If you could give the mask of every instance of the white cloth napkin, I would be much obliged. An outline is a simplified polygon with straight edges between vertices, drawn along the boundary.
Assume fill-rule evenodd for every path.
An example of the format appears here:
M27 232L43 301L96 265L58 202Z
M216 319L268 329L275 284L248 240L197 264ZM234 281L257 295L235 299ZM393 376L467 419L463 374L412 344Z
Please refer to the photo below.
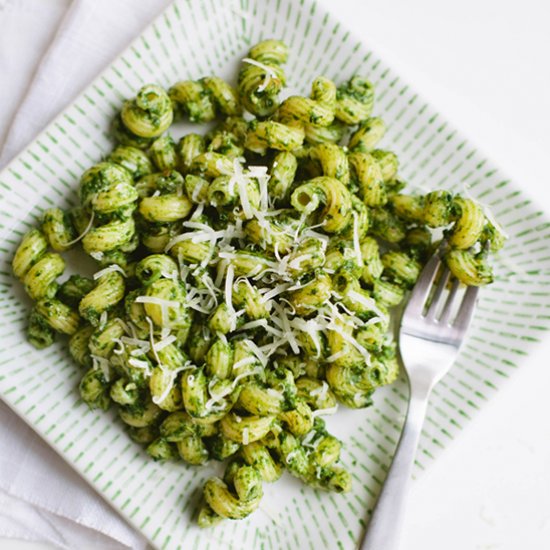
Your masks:
M5 136L4 146L0 154L0 168L24 146L93 79L96 74L156 15L172 0L0 0L0 125L0 137ZM0 536L48 543L55 547L66 549L117 549L121 548L144 549L148 544L52 450L0 401Z

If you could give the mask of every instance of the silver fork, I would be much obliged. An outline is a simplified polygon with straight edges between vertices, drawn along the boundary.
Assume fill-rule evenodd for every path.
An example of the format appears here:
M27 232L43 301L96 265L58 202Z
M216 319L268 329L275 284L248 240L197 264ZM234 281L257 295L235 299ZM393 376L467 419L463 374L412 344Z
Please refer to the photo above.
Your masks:
M399 335L399 344L401 355L409 381L410 395L406 421L389 471L359 550L395 550L399 548L404 518L406 496L408 492L411 473L430 394L433 388L449 370L456 358L474 314L479 287L468 287L457 310L459 283L455 278L445 301L446 288L451 278L448 268L444 268L436 285L434 281L441 266L441 247L426 264L412 292L402 317Z

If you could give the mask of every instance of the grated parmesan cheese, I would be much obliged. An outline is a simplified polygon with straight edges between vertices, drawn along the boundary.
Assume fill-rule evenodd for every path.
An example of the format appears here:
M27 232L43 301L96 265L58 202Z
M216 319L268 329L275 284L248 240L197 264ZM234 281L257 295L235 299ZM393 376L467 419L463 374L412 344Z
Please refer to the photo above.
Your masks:
M249 175L257 180L259 185L260 195L260 208L263 212L267 211L270 207L269 195L268 190L268 182L270 178L267 167L265 166L249 166L248 171Z
M376 303L374 299L364 295L354 290L348 291L348 297L358 303L369 309L374 312L377 316L381 318L385 318L386 314L380 310Z
M132 337L122 336L121 339L122 342L127 345L131 345L139 347L147 348L147 352L148 351L150 347L150 343L146 340L144 340Z
M322 416L327 415L332 415L336 413L338 409L338 404L333 407L322 409L318 409L312 412L312 417Z
M290 464L294 458L299 452L298 448L288 453L285 459L286 464Z
M99 323L99 330L103 330L105 326L108 321L108 315L107 311L103 311L100 316Z
M204 208L204 203L199 203L201 204L198 204L190 219L191 220L197 219L198 218L203 214Z
M276 303L274 306L277 312L282 325L283 335L284 340L288 341L289 344L292 350L295 354L299 354L299 348L298 344L291 327L290 322L286 313L283 307Z
M360 247L359 235L358 226L358 215L354 210L353 215L354 220L353 231L353 240L354 250L358 266L363 266L363 260Z
M324 400L326 398L329 387L326 381L322 380L322 386L313 390L309 392L312 397L318 396L320 400Z
M164 367L159 357L155 348L154 333L154 329L152 320L147 316L146 315L146 319L149 326L150 349L151 349L154 356L157 362L158 366L162 369Z
M312 446L312 442L315 438L317 434L318 433L314 430L309 431L304 438L301 443L303 447L308 447Z
M174 237L168 242L163 251L167 252L180 242L190 240L194 243L210 242L214 246L217 240L222 238L226 232L222 231L216 231L210 227L210 231L205 230L188 232Z
M93 209L88 224L80 236L66 243L61 243L63 247L69 247L78 242L82 239L88 234L92 227L95 214ZM103 253L93 253L89 253L94 259L101 260L103 256ZM101 258L96 258L93 254L101 254Z
M197 184L193 190L191 198L194 203L198 203L198 198L203 189L206 182L204 182L206 181L201 179L198 186Z
M110 361L106 358L91 354L91 356L93 363L93 369L97 370L101 370L106 381L109 382L110 380Z
M94 259L97 261L102 261L104 256L104 253L100 251L95 251L97 252L90 252L89 255Z
M280 298L279 301L280 302L284 303L291 309L289 310L292 315L296 315L296 311L294 307L288 300L284 298ZM273 320L276 324L278 322L274 319L276 318L272 318L272 322Z
M93 275L93 279L96 280L107 274L114 272L119 272L125 277L126 277L126 273L125 272L120 266L116 264L113 264L97 272Z
M247 181L242 174L239 174L236 179L239 194L244 214L247 220L253 217L253 213L251 205L249 200L247 186Z
M353 399L354 403L356 406L360 406L361 404L362 393L360 392L356 392L354 395Z
M163 373L164 377L167 377L167 381L166 386L163 391L161 395L152 397L152 401L157 405L163 402L169 395L173 387L178 374L181 372L190 368L194 368L195 367L189 363L191 362L186 362L185 364L173 370L164 370Z
M178 275L177 271L174 271L170 272L163 270L162 269L160 273L163 278L170 279L174 281L176 281L178 277Z
M291 285L288 283L282 283L269 290L263 294L262 298L260 299L260 303L265 303L277 296L287 291Z
M298 270L301 269L301 264L313 258L313 254L305 254L298 256L288 263L288 267L292 269Z
M257 88L257 92L262 92L266 89L270 82L272 78L277 78L276 74L272 68L262 63L250 58L243 58L242 61L249 64L253 65L262 69L267 73L261 85Z
M262 365L263 367L267 366L268 358L255 343L251 340L246 340L247 345L252 352L258 359Z
M328 323L327 328L336 332L345 340L349 343L356 349L357 349L362 356L368 366L371 364L371 357L369 352L351 335L347 333L336 323Z
M148 377L152 374L149 362L144 360L140 360L135 358L131 358L128 360L128 364L132 366L137 368L142 369L145 371L145 375Z
M284 399L284 397L281 393L276 390L272 388L270 388L266 390L267 394L270 395L270 396L280 400Z
M138 296L135 300L136 303L149 304L157 305L161 308L162 324L166 326L169 322L169 318L168 309L170 308L175 309L179 309L181 305L179 301L168 300L161 298L153 296ZM147 317L147 318L152 325L152 321Z
M114 338L113 340L116 344L118 347L114 349L113 348L113 353L117 355L121 355L124 353L125 349L124 343L118 338Z
M155 343L153 349L158 352L159 351L170 345L177 340L176 336L174 335L170 335L166 337Z
M227 307L230 311L234 311L232 299L233 288L234 272L234 267L231 263L227 267L225 277L225 302Z
M253 376L259 374L263 372L261 368L257 368L240 374L233 380L231 387L231 391L232 391L236 388L239 381L244 378L249 376ZM247 363L245 364L249 364L251 363Z
M343 350L336 352L337 353L331 355L325 359L325 362L330 363L337 361L337 360L346 355L344 351Z
M161 307L176 308L180 307L180 302L171 300L167 300L162 298L151 296L138 296L135 300L136 303L146 303L158 305Z

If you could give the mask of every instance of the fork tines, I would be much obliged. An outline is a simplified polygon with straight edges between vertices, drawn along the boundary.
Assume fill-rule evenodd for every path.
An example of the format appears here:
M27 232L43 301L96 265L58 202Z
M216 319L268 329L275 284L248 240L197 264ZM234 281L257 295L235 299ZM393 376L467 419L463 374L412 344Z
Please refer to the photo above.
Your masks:
M479 287L470 286L465 289L458 279L452 275L448 267L443 264L442 257L446 244L442 244L430 259L424 268L412 292L404 312L403 320L417 318L434 325L445 326L451 325L457 329L465 331L469 324L473 315L478 294Z

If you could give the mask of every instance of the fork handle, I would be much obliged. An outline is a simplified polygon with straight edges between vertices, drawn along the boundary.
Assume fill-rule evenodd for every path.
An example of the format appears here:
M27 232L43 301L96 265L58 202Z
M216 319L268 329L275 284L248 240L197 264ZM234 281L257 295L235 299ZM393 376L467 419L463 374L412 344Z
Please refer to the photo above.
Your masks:
M411 396L404 426L396 451L385 482L370 520L367 531L359 550L399 550L401 536L405 515L405 506L408 493L412 469L420 435L427 408L428 399L431 388L421 388L414 391L411 386Z

